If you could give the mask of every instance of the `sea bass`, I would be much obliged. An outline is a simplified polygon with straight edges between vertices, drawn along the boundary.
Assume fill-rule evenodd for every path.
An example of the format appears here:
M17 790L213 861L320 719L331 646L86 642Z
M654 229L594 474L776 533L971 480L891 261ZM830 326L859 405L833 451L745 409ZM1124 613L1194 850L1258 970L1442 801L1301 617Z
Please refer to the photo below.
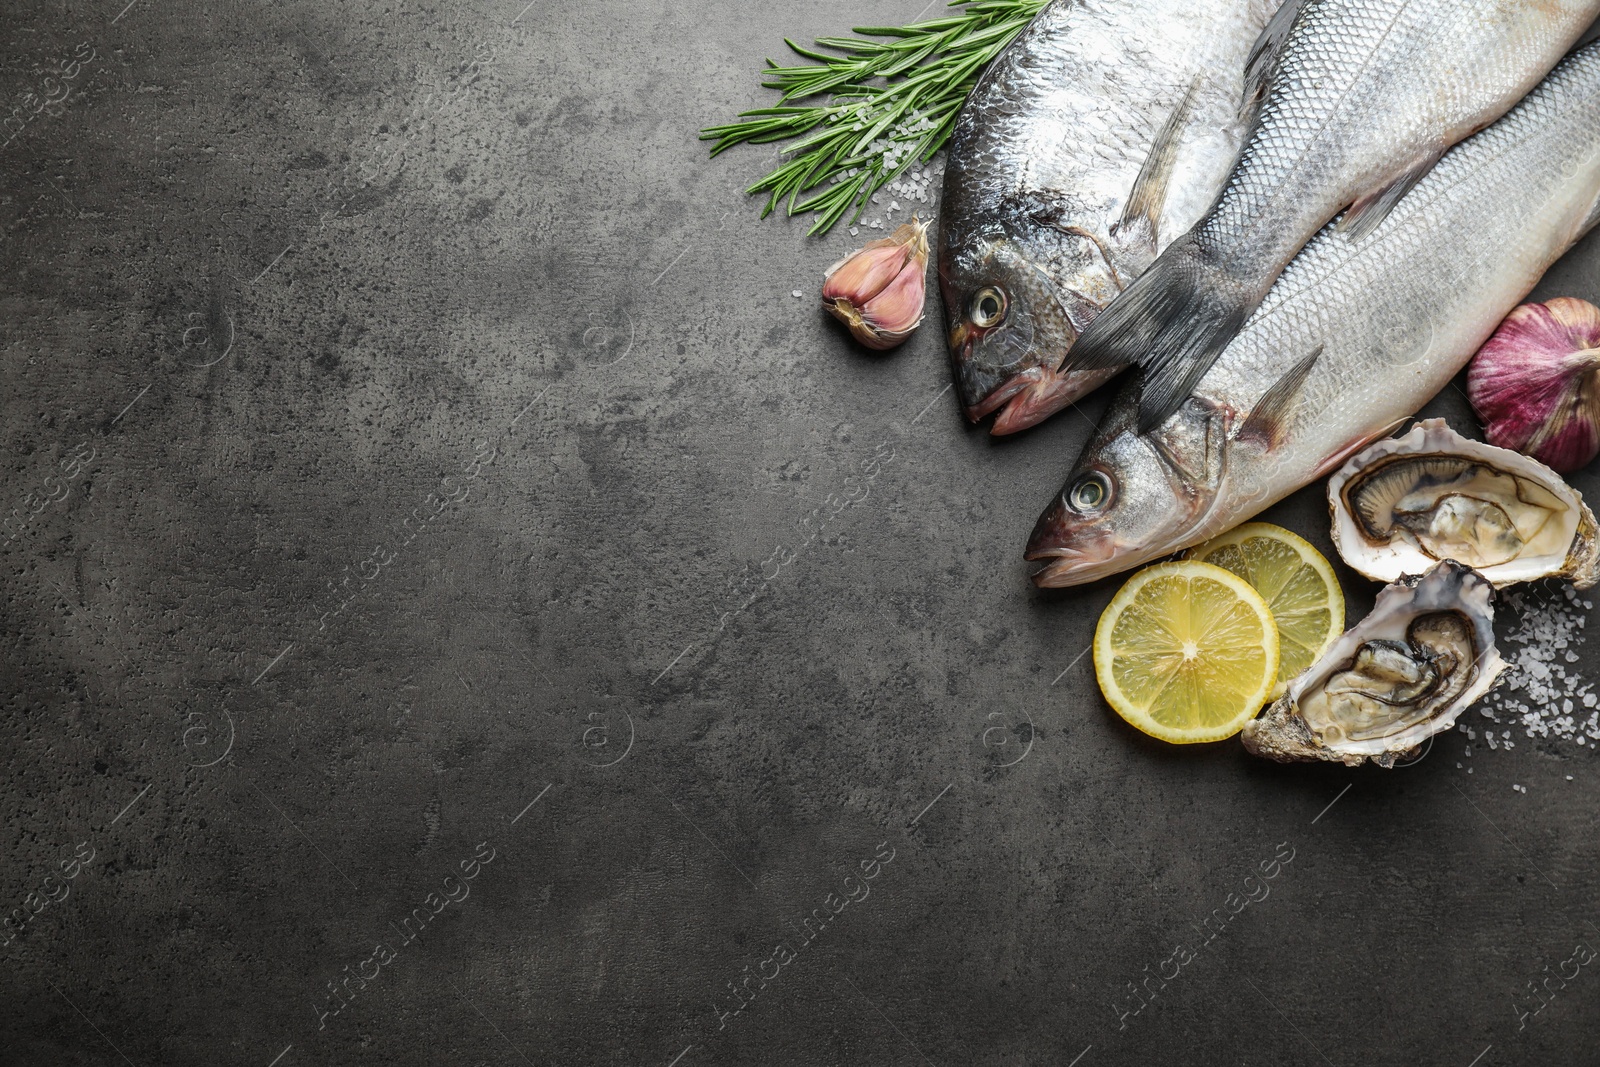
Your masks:
M1373 232L1354 240L1329 225L1290 265L1260 308L1177 413L1153 432L1138 432L1141 383L1132 381L1117 397L1057 500L1042 514L1027 548L1027 559L1051 561L1033 580L1046 588L1094 581L1212 538L1335 468L1358 449L1395 429L1450 381L1554 261L1600 220L1600 44L1578 50L1504 119L1452 150Z
M1146 369L1139 428L1148 430L1173 413L1261 301L1294 254L1334 215L1348 207L1340 223L1353 237L1371 230L1450 146L1498 118L1533 88L1600 15L1600 0L1288 0L1275 17L1251 63L1249 92L1260 101L1246 145L1214 206L1193 230L1177 239L1080 339L1066 366L1079 373L1136 363Z
M992 432L1011 433L1043 420L1112 376L1111 370L1060 376L1062 359L1089 321L1154 260L1161 247L1193 226L1218 193L1246 131L1241 105L1247 57L1279 3L1275 0L1054 0L990 66L969 96L952 135L942 198L938 264L957 388L968 418L976 421L1002 408Z

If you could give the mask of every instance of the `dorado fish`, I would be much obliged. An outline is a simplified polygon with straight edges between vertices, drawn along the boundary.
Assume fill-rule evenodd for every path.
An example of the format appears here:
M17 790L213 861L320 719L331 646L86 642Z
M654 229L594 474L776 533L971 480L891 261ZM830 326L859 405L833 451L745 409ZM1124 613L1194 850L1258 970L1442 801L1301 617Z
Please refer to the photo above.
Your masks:
M1196 223L1220 189L1245 133L1240 107L1247 58L1274 11L1278 0L1054 0L993 63L969 96L952 135L942 200L938 263L956 382L967 417L975 422L999 410L992 432L1011 433L1043 420L1112 376L1109 370L1059 375L1066 352L1095 315L1152 262L1160 248Z
M1353 237L1371 230L1450 146L1499 117L1536 85L1600 14L1600 0L1289 0L1274 18L1251 62L1248 92L1260 101L1246 145L1215 204L1190 232L1179 237L1081 338L1066 366L1079 373L1137 363L1146 369L1139 428L1148 430L1173 413L1261 301L1294 254L1335 214L1348 207L1340 223Z
M1600 44L1579 49L1505 118L1452 150L1373 232L1353 240L1330 225L1290 265L1260 308L1176 414L1151 433L1140 433L1137 424L1141 384L1133 381L1116 398L1058 499L1041 516L1027 549L1027 559L1051 561L1033 579L1042 587L1072 586L1101 578L1209 539L1334 469L1358 449L1395 428L1446 385L1555 260L1600 218Z

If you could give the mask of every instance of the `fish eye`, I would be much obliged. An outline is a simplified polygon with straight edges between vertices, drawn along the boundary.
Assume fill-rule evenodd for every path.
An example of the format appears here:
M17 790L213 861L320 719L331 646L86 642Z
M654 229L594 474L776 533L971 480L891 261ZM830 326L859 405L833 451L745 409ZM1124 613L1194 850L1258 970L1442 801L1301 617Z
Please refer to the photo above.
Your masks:
M1007 310L1007 301L1004 291L994 287L987 287L975 293L972 300L970 317L975 326L986 329L997 326L1004 320Z
M1079 478L1067 489L1066 502L1071 509L1080 513L1089 513L1100 510L1107 506L1112 499L1114 486L1110 478L1104 473L1097 471L1090 471Z

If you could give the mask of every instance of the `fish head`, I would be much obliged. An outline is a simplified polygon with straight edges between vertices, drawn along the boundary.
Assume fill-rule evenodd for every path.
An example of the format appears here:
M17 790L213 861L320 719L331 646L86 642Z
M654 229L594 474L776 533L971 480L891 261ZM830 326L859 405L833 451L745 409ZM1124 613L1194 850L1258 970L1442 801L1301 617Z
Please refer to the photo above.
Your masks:
M966 417L973 423L998 412L992 433L1012 433L1043 421L1111 377L1106 371L1060 373L1059 368L1094 309L1076 309L1074 297L1063 295L1045 267L1051 260L1034 249L1034 241L1017 239L1003 227L986 227L980 231L940 241L939 278L946 316L947 336L956 385Z
M1116 403L1110 426L1086 449L1058 497L1042 512L1027 546L1026 560L1047 562L1032 578L1042 589L1075 586L1105 578L1199 542L1220 497L1226 472L1226 423L1202 401L1192 399L1156 431L1139 435L1136 424L1137 404Z

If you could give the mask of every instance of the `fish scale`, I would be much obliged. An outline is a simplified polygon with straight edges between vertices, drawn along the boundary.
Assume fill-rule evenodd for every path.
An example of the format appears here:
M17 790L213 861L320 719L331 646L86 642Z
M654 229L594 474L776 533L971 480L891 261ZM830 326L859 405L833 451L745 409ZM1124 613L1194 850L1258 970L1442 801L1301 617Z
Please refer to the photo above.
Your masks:
M1221 534L1330 470L1370 440L1382 436L1442 390L1555 260L1596 223L1600 191L1600 44L1579 50L1502 120L1450 151L1374 231L1356 238L1327 225L1286 269L1266 299L1174 417L1151 433L1138 433L1139 382L1122 389L1061 494L1040 519L1027 556L1053 562L1034 579L1045 586L1080 585ZM1275 393L1287 362L1313 356L1308 372L1288 399ZM1074 508L1075 488L1090 480L1110 503L1098 508Z
M1215 204L1189 233L1176 239L1159 260L1082 338L1067 366L1080 369L1139 363L1151 381L1141 413L1141 427L1151 428L1176 410L1191 387L1262 300L1286 264L1321 226L1352 203L1344 224L1355 233L1374 224L1445 149L1500 116L1534 86L1600 14L1600 0L1291 0L1284 17L1298 12L1280 48L1270 51L1262 64L1261 103L1248 139Z

